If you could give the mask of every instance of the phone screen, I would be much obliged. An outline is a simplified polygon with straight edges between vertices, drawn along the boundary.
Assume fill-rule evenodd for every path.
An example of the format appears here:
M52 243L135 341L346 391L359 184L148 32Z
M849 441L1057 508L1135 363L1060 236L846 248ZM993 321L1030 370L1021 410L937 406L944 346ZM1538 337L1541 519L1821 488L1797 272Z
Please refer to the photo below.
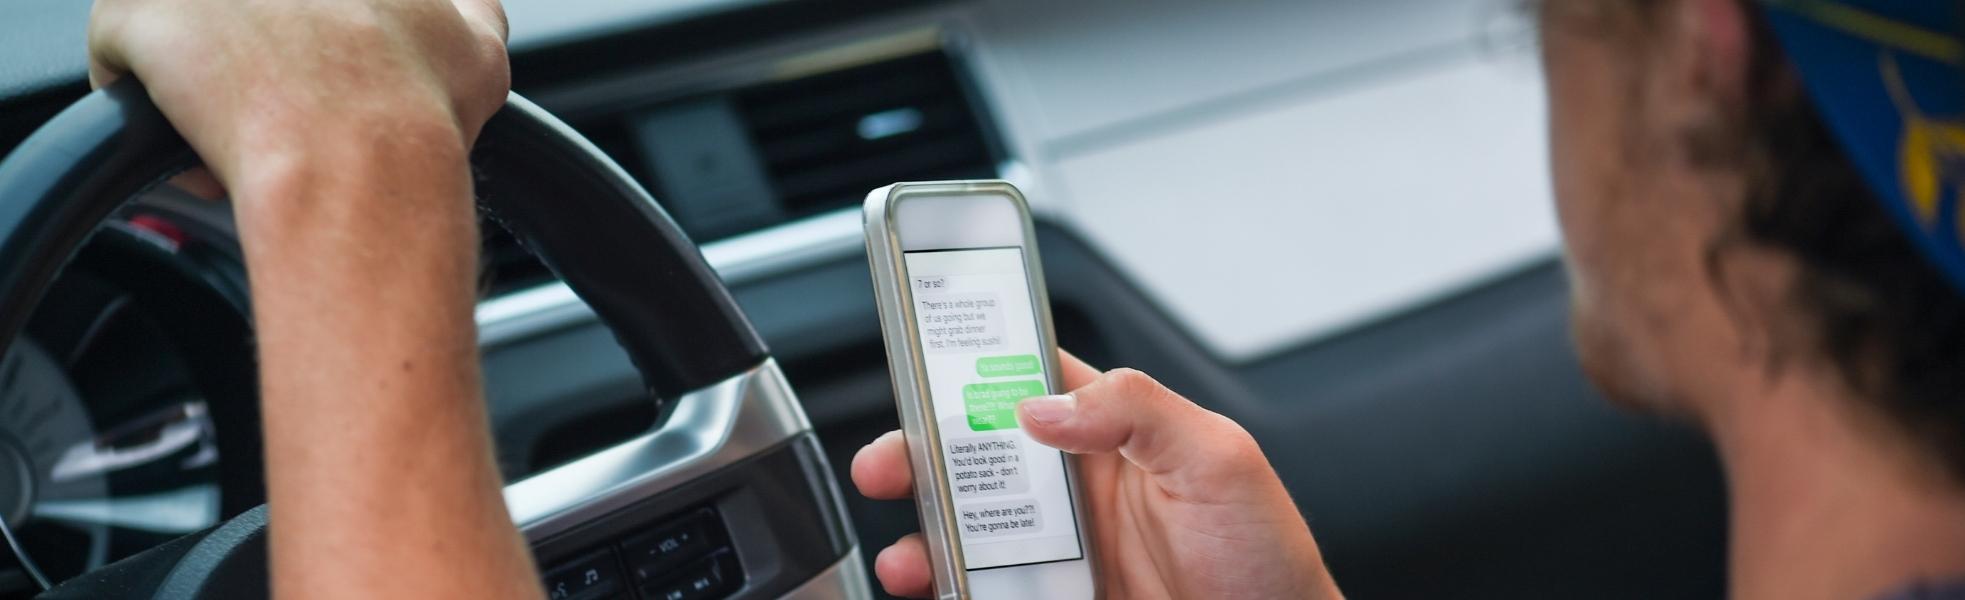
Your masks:
M1020 399L1051 393L1022 248L1014 246L904 252L917 332L922 348L934 421L940 433L942 458L948 477L956 527L968 571L1083 558L1074 506L1067 483L1063 452L1035 443L1020 428L1013 409Z

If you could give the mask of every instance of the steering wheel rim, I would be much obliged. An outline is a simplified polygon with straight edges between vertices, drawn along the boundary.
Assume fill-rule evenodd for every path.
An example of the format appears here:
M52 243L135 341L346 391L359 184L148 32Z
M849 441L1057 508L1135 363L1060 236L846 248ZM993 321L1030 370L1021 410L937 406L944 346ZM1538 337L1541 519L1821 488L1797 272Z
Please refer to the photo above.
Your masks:
M578 134L523 97L511 94L506 105L485 125L473 154L481 210L510 231L585 301L624 349L654 399L672 399L740 377L768 363L766 347L693 242L631 177ZM130 78L85 96L28 137L0 165L0 353L12 345L54 280L104 219L133 195L196 163L197 157L151 101L141 84Z
M762 362L767 355L764 344L692 241L633 179L578 134L515 92L484 127L472 157L479 170L480 206L536 254L613 330L656 398L672 398L727 378ZM109 213L138 192L195 163L196 156L149 99L141 84L129 78L77 101L25 140L0 166L0 348L10 345L60 269Z

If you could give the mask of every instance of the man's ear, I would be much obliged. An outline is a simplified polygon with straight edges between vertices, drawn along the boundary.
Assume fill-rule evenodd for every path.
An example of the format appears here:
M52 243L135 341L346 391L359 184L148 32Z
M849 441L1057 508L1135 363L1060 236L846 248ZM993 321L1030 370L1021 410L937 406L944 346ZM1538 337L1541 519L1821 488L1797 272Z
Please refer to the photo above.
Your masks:
M1745 364L1757 366L1768 381L1776 378L1795 357L1793 349L1806 347L1808 333L1792 319L1791 293L1800 274L1801 265L1794 255L1748 242L1737 230L1710 242L1704 251L1705 267L1712 294L1723 312L1732 337L1739 343L1734 350Z
M1744 109L1747 101L1751 63L1753 59L1751 24L1745 3L1738 0L1678 0L1674 9L1674 31L1693 52L1681 66L1680 74L1693 91L1707 94L1729 113Z
M1695 167L1737 167L1746 156L1748 138L1740 128L1748 120L1752 94L1753 39L1750 6L1741 0L1670 0L1658 16L1656 44L1652 44L1650 100L1654 116L1676 140L1680 157Z

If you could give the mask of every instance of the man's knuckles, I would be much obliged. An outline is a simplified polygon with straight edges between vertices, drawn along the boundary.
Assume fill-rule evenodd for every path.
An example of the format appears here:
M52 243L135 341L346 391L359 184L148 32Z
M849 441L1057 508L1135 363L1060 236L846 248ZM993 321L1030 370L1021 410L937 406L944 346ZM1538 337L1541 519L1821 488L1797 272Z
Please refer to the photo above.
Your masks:
M1267 470L1268 462L1255 438L1244 428L1230 418L1202 407L1174 392L1144 372L1128 368L1120 368L1106 373L1080 396L1099 404L1098 410L1136 416L1134 436L1177 446L1166 450L1187 455L1187 463L1238 474Z

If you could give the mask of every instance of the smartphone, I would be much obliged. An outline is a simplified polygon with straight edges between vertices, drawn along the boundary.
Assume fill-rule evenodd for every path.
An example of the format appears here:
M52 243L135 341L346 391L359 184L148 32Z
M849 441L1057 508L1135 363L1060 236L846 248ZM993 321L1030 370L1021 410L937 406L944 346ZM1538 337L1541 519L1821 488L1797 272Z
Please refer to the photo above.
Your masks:
M1062 392L1054 332L1028 206L1020 191L1004 180L897 183L869 193L863 211L869 261L900 419L909 452L919 513L938 597L980 600L1096 598L1095 566L1077 479L1076 457L1033 441L1019 426L1013 409L1021 398Z

